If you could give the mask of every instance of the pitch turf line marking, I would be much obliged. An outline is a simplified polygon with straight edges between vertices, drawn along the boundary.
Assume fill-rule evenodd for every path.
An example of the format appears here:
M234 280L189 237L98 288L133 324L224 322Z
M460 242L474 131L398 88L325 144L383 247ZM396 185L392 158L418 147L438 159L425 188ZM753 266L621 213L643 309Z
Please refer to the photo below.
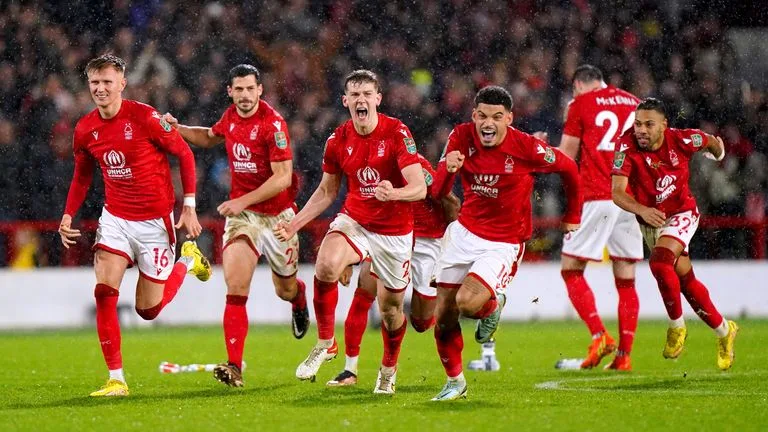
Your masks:
M545 390L549 390L583 392L631 392L665 394L669 393L699 395L723 395L746 396L763 396L764 392L729 391L721 389L716 390L674 389L627 389L619 387L615 388L571 387L566 387L566 383L607 381L624 380L632 380L649 378L664 379L664 376L624 375L614 375L610 376L576 378L555 380L542 382L534 385L535 389ZM697 377L711 377L728 379L734 376L746 376L765 375L764 371L751 371L740 373L695 373Z

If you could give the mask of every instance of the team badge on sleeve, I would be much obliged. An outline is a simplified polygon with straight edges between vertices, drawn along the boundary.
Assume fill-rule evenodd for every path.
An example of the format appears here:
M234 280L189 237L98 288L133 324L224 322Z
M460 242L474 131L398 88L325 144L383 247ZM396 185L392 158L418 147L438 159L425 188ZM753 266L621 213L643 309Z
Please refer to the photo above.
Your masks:
M172 127L165 119L161 117L159 120L159 123L165 132L170 132L172 128Z
M284 132L280 131L281 132L276 132L274 136L277 148L281 149L285 149L287 146L287 138Z
M547 147L545 151L544 158L545 161L550 164L554 163L556 159L556 156L554 151L551 147Z
M702 146L703 144L703 137L699 134L692 134L691 137L692 142L693 146L697 148Z
M616 169L621 169L623 166L625 160L626 154L621 152L615 152L613 167Z
M407 137L403 140L407 151L411 154L416 154L417 150L415 142L413 138Z

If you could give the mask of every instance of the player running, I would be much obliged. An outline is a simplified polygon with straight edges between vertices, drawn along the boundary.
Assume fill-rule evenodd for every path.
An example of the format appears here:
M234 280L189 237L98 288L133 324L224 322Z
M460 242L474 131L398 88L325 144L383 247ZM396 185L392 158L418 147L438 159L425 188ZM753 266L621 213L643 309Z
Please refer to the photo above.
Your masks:
M533 173L557 172L561 174L568 201L561 229L567 232L578 229L582 204L577 166L573 160L531 135L519 131L512 127L512 98L506 90L496 85L482 88L477 94L471 122L460 124L450 134L434 187L438 190L451 187L456 171L460 173L465 198L458 220L449 225L443 238L442 253L436 266L437 297L435 337L439 355L448 377L446 385L432 400L443 401L466 396L467 386L462 369L463 340L459 320L459 314L479 320L475 332L476 341L484 344L495 334L506 298L503 290L516 273L524 252L524 244L531 236Z
M291 147L286 123L282 116L261 98L263 91L259 70L252 65L242 64L230 69L227 92L233 103L213 127L194 127L182 125L168 113L165 117L188 142L207 149L224 142L227 153L231 177L231 199L218 206L217 210L226 220L224 238L223 263L227 292L223 320L224 338L229 360L214 369L214 377L222 383L235 387L243 387L242 363L245 340L248 332L248 317L246 308L252 277L260 256L264 255L271 266L273 282L277 296L292 304L292 331L295 338L301 339L310 327L304 282L297 278L299 243L297 237L282 241L276 238L273 229L279 221L290 221L295 215L296 180L293 172Z
M650 268L658 284L670 321L663 356L670 359L678 358L682 352L687 334L682 312L681 291L695 312L717 334L717 365L722 371L732 367L734 357L734 341L739 328L735 322L724 319L711 301L707 288L696 278L688 252L688 246L698 226L699 216L696 201L689 188L689 162L694 153L703 150L705 156L720 161L726 155L722 139L695 129L681 129L669 128L664 104L659 99L647 98L638 105L633 128L622 135L615 157L612 174L612 197L618 206L637 215L645 242L651 250Z
M295 372L298 379L313 380L322 363L336 357L339 348L334 337L335 311L338 299L338 280L348 265L361 262L367 257L371 257L371 271L377 277L377 296L383 324L384 353L374 393L394 394L398 356L407 325L403 310L404 292L410 281L411 250L413 243L413 216L410 202L424 199L426 192L425 180L417 156L416 145L408 128L400 120L377 113L382 97L377 76L372 71L358 70L346 75L342 104L349 109L351 119L336 129L326 141L323 162L323 178L305 206L290 223L280 223L276 230L279 238L287 240L293 237L300 228L323 212L336 199L343 175L347 178L347 194L342 211L334 220L320 247L316 262L313 299L318 330L318 342Z
M195 211L195 161L190 149L176 131L150 106L121 97L127 83L124 76L126 62L110 53L90 60L86 67L89 89L97 108L79 120L75 128L73 143L75 166L64 212L59 229L63 245L67 248L75 244L80 231L71 227L72 219L84 201L92 180L95 163L100 166L105 186L105 204L99 221L94 247L94 268L96 275L96 327L104 358L109 370L109 379L105 385L89 396L126 396L130 393L123 372L120 329L117 311L119 290L126 268L138 265L139 277L136 288L135 310L144 320L153 320L175 296L188 272L205 282L211 275L210 264L191 240L183 244L180 258L174 265L176 240L174 228L184 228L188 238L196 238L202 230ZM175 201L167 154L173 155L179 159L184 195L183 209L178 223L174 225L173 209Z
M616 206L611 199L611 170L615 145L624 130L632 126L639 101L633 94L605 84L601 71L590 64L576 68L573 78L574 99L569 106L560 147L561 151L574 159L578 156L582 184L590 186L583 189L584 203L581 228L564 236L561 258L561 274L566 285L569 297L580 318L586 323L592 337L587 356L579 366L584 369L596 368L604 357L616 351L616 357L605 369L631 371L630 355L637 325L639 304L635 286L635 262L643 259L642 235L634 215ZM596 308L594 295L584 276L584 271L589 261L602 262L604 248L608 249L619 299L618 308L619 337L618 352L616 342L607 331Z
M411 262L412 284L411 310L410 319L413 328L420 333L427 331L435 324L434 315L436 292L432 278L435 264L440 252L440 240L448 223L455 220L459 205L458 198L451 193L444 196L437 196L438 191L431 189L435 176L435 170L427 159L418 154L427 186L427 198L412 204L414 215L414 242ZM330 387L355 385L357 381L360 346L368 321L368 312L376 296L376 279L370 273L370 259L366 258L360 268L358 283L345 323L345 368L338 376L326 383Z

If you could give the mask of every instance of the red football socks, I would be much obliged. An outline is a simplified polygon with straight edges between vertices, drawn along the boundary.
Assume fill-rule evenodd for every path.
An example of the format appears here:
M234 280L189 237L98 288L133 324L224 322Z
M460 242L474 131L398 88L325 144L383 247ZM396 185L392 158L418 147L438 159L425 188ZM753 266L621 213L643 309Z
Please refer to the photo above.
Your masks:
M292 305L292 310L301 310L307 307L306 299L306 286L304 282L300 279L296 277L297 289L297 293L295 297L290 301Z
M349 357L355 357L359 355L361 341L367 326L369 310L376 297L363 290L357 289L355 293L345 321L344 331L345 337L345 354Z
M249 326L246 305L248 296L232 295L227 295L223 321L225 344L227 349L228 361L237 366L242 370L242 361L245 341L248 331Z
M468 318L478 319L482 319L487 317L493 313L497 309L498 303L495 297L493 297L486 301L480 309Z
M397 364L401 346L407 327L407 319L404 318L402 325L398 329L392 330L387 330L385 325L382 322L382 333L384 345L382 362L382 366L387 367L395 367Z
M618 321L620 334L618 350L626 354L630 354L632 347L634 338L638 322L639 302L635 287L635 279L624 279L616 278L615 281L619 299L618 306Z
M335 311L338 300L338 282L324 282L315 277L314 280L314 297L313 302L314 306L318 331L318 338L322 340L329 340L334 338Z
M117 306L119 291L105 284L97 284L94 291L96 303L96 324L98 336L105 361L109 370L122 369L121 344L121 335L117 311Z
M719 326L722 322L723 318L712 302L707 288L695 276L693 269L691 271L680 278L681 286L681 290L691 307L706 324L713 329Z
M594 295L585 278L582 270L562 270L561 275L566 285L569 297L573 306L580 318L584 321L592 335L602 334L606 331L604 326L596 309L595 300Z
M680 281L674 269L676 257L672 251L663 247L655 247L652 252L650 259L650 269L657 282L669 319L674 320L679 319L682 315L682 304L680 296L681 292Z
M448 377L455 377L462 373L462 353L464 344L460 326L457 322L456 327L446 330L441 329L439 323L435 328L434 334L437 346L438 354Z

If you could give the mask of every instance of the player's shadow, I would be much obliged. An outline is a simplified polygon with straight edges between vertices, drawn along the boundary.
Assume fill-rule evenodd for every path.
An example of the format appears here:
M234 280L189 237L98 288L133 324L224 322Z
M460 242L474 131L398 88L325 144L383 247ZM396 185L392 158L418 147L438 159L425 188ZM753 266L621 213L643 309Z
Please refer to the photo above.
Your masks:
M183 400L214 398L220 399L225 398L238 398L242 397L255 398L269 398L274 391L294 385L285 383L262 387L242 389L231 389L223 387L202 389L194 391L179 391L156 394L139 394L133 393L127 397L101 397L95 398L86 396L57 400L44 403L15 403L9 404L4 408L0 408L0 411L7 410L17 410L43 408L74 407L88 407L106 405L117 405L123 403L150 403L160 401Z

